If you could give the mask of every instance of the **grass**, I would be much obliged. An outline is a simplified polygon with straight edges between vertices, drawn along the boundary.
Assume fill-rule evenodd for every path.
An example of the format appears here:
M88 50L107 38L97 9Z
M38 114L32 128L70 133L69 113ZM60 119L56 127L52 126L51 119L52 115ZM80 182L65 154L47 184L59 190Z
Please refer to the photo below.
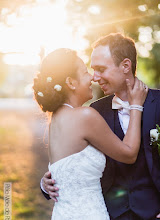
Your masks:
M32 114L18 114L15 112L0 112L0 153L1 157L0 162L0 219L3 219L3 212L4 207L3 196L3 192L4 182L12 182L12 220L21 220L26 219L37 220L42 219L46 220L51 218L51 214L53 205L52 201L47 201L41 193L39 186L39 182L45 171L46 171L48 162L47 151L43 142L44 125L43 125L42 121L37 118Z

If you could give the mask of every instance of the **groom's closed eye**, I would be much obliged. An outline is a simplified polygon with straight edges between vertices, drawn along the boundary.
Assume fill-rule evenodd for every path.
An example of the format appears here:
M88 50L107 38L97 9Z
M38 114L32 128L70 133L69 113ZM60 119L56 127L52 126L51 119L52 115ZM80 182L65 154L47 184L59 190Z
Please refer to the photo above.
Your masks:
M97 72L102 73L108 68L104 67L98 67L93 70L95 71L99 71Z
M99 72L103 73L106 69L107 68L102 67L100 69L99 67Z

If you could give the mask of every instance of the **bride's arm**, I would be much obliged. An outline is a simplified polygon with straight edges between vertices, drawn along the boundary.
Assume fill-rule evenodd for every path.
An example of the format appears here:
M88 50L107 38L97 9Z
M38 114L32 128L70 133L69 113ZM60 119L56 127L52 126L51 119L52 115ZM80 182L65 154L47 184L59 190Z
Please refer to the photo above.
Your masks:
M140 145L141 135L141 118L142 112L138 110L130 110L130 120L128 130L122 142L111 130L108 125L105 121L100 115L97 111L91 108L84 108L83 112L83 116L84 120L81 120L84 122L83 129L84 138L90 143L105 154L118 161L130 164L135 162L137 157ZM129 91L129 101L131 105L136 104L142 106L145 100L148 90L143 88L143 84L138 80L132 90L128 83Z

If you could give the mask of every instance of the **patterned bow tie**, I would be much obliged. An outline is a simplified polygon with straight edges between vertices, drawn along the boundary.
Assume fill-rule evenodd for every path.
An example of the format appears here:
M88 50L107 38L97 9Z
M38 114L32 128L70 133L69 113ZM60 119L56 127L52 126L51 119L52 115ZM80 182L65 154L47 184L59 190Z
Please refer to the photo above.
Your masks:
M123 101L119 98L115 96L114 95L112 102L112 109L125 109L130 110L130 106L128 102L125 102Z

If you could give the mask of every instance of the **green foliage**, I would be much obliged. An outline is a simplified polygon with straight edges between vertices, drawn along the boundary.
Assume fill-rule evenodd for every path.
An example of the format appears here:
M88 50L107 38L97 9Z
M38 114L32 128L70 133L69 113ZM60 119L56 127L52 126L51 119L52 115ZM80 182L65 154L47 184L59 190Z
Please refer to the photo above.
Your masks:
M151 50L149 50L150 56L146 58L139 56L139 60L143 62L144 67L142 73L140 73L140 77L145 80L149 86L153 87L160 88L160 75L159 71L160 67L160 56L158 55L160 50L159 38L158 42L155 36L155 32L160 31L160 25L159 21L160 17L160 10L157 5L160 4L158 0L151 1L145 0L131 0L127 2L124 0L101 0L97 2L96 0L92 1L91 0L85 1L78 1L72 0L67 3L68 17L68 23L74 27L75 33L81 25L87 28L86 39L88 39L90 45L98 38L103 35L108 34L112 32L119 32L123 33L128 36L132 37L136 42L139 42L139 27L150 27L152 31L152 38L150 42L153 46ZM101 8L100 14L95 14L89 13L88 8L93 5L97 5ZM86 54L90 57L92 49L87 47ZM139 5L143 5L144 11L139 9ZM88 67L90 64L89 60ZM145 43L143 46L145 47Z
M158 124L156 124L156 128L160 134L160 128Z
M139 57L138 59L137 74L138 78L148 85L151 88L159 88L160 84L159 81L159 77L160 77L158 73L157 74L157 70L153 67L153 63L151 62L155 62L150 58L143 58Z
M128 1L124 0L86 0L71 0L66 3L67 18L66 22L71 26L75 35L79 32L79 28L83 27L87 30L84 37L89 41L89 46L86 50L86 56L87 54L89 58L92 50L90 46L96 39L103 35L108 34L112 32L119 32L123 33L128 36L132 37L136 42L141 43L146 47L146 43L140 41L139 37L140 33L139 28L142 27L151 27L151 32L152 38L149 43L151 44L152 48L149 49L149 55L146 59L139 54L139 59L143 60L143 64L145 67L140 75L144 78L148 85L153 87L160 88L160 75L159 71L160 67L160 58L159 54L160 48L160 39L156 37L156 33L160 31L160 11L159 7L160 3L159 0L132 0ZM5 16L1 16L2 22L6 22L6 16L14 12L18 13L18 9L23 5L29 5L36 4L36 0L31 0L13 1L8 0L4 1L0 1L0 11L4 8L9 8L8 12ZM94 13L89 10L92 5L99 7L101 13ZM4 75L1 70L0 82L3 81L3 77ZM55 0L49 0L54 3ZM90 60L87 65L90 66Z

